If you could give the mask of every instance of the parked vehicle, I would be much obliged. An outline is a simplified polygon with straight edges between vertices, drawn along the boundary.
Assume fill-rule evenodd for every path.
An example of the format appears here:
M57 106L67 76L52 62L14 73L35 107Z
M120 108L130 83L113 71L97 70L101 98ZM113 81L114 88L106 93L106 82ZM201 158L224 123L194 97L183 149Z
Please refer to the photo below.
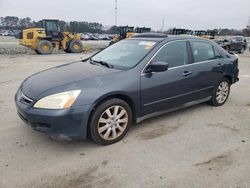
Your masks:
M87 40L99 40L98 37L94 36L96 35L90 34L88 35L89 39Z
M86 34L80 33L80 40L89 40L89 36Z
M98 37L99 40L111 40L109 36L105 34L100 34Z
M151 117L200 103L207 102L214 106L221 106L227 101L230 91L230 86L238 81L238 57L227 52L214 42L209 40L188 36L168 36L161 34L140 34L128 39L123 40L105 49L85 60L55 67L30 76L22 83L15 96L17 111L20 117L35 130L46 133L55 138L76 139L85 139L89 135L96 143L105 145L117 142L125 136L133 121L140 122Z
M219 45L229 52L232 51L240 53L244 53L245 49L246 51L247 46L247 42L245 37L241 36L224 36L226 37L222 37L216 40L216 41Z

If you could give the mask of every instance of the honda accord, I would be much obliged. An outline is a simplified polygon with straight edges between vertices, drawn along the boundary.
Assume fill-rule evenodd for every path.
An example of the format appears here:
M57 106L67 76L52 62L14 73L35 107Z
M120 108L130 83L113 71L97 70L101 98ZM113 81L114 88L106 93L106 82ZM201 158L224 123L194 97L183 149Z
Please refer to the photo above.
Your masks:
M228 99L231 85L238 81L238 55L230 54L213 41L189 36L171 36L149 33L147 34L140 34L128 39L123 40L82 61L62 65L40 72L29 77L22 83L16 94L15 99L18 114L22 120L36 130L47 134L54 138L79 139L92 138L97 144L108 145L119 141L125 136L133 122L139 122L154 116L200 103L206 102L214 106L222 106Z

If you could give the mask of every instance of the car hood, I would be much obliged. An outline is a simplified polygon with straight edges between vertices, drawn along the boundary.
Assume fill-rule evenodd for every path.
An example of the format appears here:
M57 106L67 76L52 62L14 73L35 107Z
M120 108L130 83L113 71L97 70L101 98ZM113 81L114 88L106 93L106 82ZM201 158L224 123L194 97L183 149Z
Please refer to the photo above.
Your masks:
M39 96L43 93L54 88L69 84L90 78L98 77L109 74L115 73L121 71L121 70L114 69L110 69L100 65L95 65L91 64L88 62L76 62L74 63L70 63L59 66L52 68L46 70L35 74L29 77L22 83L21 88L22 92L28 97L32 99L38 99Z

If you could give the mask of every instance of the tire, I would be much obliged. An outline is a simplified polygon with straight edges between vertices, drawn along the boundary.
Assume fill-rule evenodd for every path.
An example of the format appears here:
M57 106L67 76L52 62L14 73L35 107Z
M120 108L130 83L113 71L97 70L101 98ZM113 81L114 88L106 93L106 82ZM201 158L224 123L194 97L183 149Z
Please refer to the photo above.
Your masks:
M245 50L245 48L243 46L238 53L243 54Z
M227 78L223 78L216 86L213 92L212 97L210 101L207 103L213 106L222 106L227 100L229 96L230 92L230 88L231 84L229 80ZM218 97L221 96L221 98ZM223 85L224 83L225 85ZM223 87L225 86L225 88Z
M68 47L68 51L71 53L79 53L83 52L83 45L81 41L79 40L74 40L74 39L70 41Z
M68 48L63 51L66 53L71 53Z
M98 144L101 145L108 145L113 144L121 140L127 133L132 122L132 113L131 109L128 104L124 101L119 99L114 98L106 101L100 104L94 111L90 121L89 128L89 135L92 139L94 141Z
M41 54L36 50L34 51L38 54Z
M53 46L51 42L47 40L41 40L38 42L37 49L38 50L36 50L38 54L51 54L53 51Z

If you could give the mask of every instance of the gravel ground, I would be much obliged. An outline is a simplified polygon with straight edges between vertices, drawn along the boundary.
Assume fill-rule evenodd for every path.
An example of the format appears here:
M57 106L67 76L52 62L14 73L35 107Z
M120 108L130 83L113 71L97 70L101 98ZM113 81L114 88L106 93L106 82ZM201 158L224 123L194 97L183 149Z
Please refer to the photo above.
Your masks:
M0 55L5 55L28 54L36 54L34 51L24 46L19 45L19 40L12 37L0 36ZM82 41L84 48L85 51L93 51L97 50L102 49L109 45L109 41ZM61 50L56 52L54 53L65 53L65 52Z
M41 70L68 62L87 57L90 54L54 54L45 56L37 55L22 55L0 56L0 112L1 116L0 123L0 187L6 188L23 187L41 188L98 187L185 187L198 188L202 187L239 188L250 188L250 54L247 52L240 56L240 81L232 87L231 94L227 102L224 106L216 108L202 104L186 109L174 112L142 122L138 125L132 126L127 136L119 143L105 147L96 145L90 140L79 142L53 141L43 134L34 131L20 120L16 113L14 102L14 95L21 82L28 76Z

